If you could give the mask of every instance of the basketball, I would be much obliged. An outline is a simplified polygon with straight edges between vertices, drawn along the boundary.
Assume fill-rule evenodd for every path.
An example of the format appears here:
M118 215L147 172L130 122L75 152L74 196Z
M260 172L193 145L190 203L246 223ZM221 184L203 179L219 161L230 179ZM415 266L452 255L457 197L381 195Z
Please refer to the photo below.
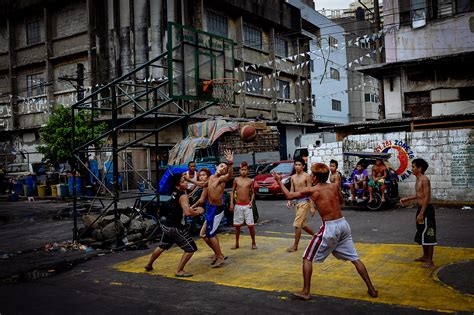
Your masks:
M255 128L255 127L248 125L244 125L240 130L240 138L245 142L250 142L256 139L257 132Z

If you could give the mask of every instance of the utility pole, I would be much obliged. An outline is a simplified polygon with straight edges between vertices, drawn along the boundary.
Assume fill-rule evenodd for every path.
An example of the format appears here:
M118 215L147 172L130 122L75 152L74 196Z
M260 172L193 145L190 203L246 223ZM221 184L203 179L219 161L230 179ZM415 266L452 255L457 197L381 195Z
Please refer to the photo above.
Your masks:
M78 101L83 99L84 97L84 65L81 63L77 63L76 77L70 77L66 76L58 77L58 79L64 81L68 81L76 89L78 97Z
M381 30L381 20L380 15L379 0L373 0L374 2L375 24L377 35L375 43L376 47L376 61L378 65L384 62L383 57L381 50L382 44L382 37L380 32ZM384 84L383 79L379 81L379 101L381 102L379 114L379 119L385 119L384 94Z

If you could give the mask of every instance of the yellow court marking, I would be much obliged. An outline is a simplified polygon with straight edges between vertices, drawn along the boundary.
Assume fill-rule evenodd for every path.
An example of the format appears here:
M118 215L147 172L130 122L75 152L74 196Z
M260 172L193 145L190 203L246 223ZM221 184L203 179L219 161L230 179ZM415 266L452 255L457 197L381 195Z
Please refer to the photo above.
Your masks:
M357 243L356 247L361 258L368 270L372 280L379 293L378 299L370 298L366 293L366 286L351 263L340 261L331 256L322 264L314 264L311 293L320 295L415 307L422 309L445 311L459 311L474 312L474 297L457 291L439 282L434 270L419 268L420 264L412 260L421 255L421 247L416 245L382 244L367 244ZM199 249L191 259L185 269L194 274L188 281L209 282L222 285L271 291L296 291L302 289L302 253L308 242L302 240L301 249L295 253L286 253L286 249L293 241L285 238L257 236L258 250L250 250L250 236L241 236L240 249L232 251L235 235L221 234L219 238L224 254L229 257L223 267L215 269L211 268L209 256L212 252L201 240L197 241ZM437 267L456 262L474 259L474 248L457 248L437 246L435 250L435 263ZM179 248L175 247L163 253L154 264L154 270L148 274L175 278L174 274L182 252ZM145 273L143 266L147 263L149 255L114 265L117 270L125 272Z

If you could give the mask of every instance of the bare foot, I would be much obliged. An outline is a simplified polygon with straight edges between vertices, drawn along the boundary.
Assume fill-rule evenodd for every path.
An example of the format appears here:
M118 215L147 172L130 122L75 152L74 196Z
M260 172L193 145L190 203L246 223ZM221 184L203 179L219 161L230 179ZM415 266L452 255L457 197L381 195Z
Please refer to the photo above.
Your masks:
M434 268L434 263L432 262L427 262L427 263L420 266L420 268Z
M372 203L373 201L373 199L369 199L369 201L367 202Z
M377 298L378 296L378 291L374 289L372 290L368 290L367 292L369 295L370 296L374 298Z
M148 272L153 270L153 267L148 265L147 264L144 268L147 272L148 270Z
M258 248L256 245L257 244L252 244L252 250L254 250Z
M296 252L297 250L297 248L291 247L289 249L288 247L286 251L289 252Z
M216 268L220 267L224 264L225 260L225 258L219 258L214 262L216 263L212 264L212 268Z
M310 294L306 294L303 292L295 292L291 294L294 294L292 295L299 299L304 300L310 300L311 297Z
M215 254L213 255L208 256L209 259L214 260L216 259L216 255Z
M235 250L239 248L239 245L234 245L236 246L231 247L231 250Z
M381 199L382 203L386 202L385 201L385 198L384 197Z
M426 258L422 257L418 258L413 260L416 262L427 262Z

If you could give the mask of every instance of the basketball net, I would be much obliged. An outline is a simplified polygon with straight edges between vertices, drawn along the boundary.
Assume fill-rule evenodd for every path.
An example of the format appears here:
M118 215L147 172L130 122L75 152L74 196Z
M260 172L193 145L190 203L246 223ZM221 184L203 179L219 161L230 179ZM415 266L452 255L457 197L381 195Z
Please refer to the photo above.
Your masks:
M231 108L234 102L234 94L236 89L237 79L231 78L221 78L217 79L212 79L212 97L217 100L221 108L225 110Z

